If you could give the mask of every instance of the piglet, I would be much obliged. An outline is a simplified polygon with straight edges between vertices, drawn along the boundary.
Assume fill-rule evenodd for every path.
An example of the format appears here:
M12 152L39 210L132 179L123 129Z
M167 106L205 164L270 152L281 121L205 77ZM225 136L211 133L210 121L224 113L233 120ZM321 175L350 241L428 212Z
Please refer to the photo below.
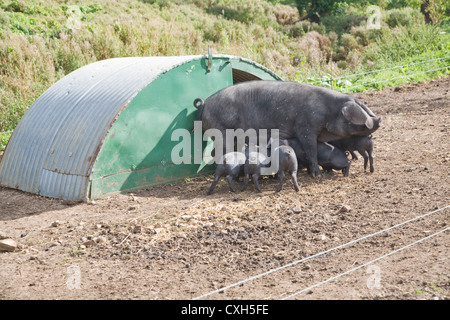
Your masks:
M352 155L352 159L357 160L358 158L354 151L358 151L364 159L364 169L366 172L368 161L370 162L370 172L374 172L373 158L374 140L371 134L366 136L353 136L342 138L338 140L330 141L329 143L345 151L349 151Z
M250 146L246 145L243 149L246 158L244 166L244 181L242 190L247 189L249 180L251 176L256 188L260 192L262 192L258 181L261 176L261 168L266 167L269 163L270 159L266 157L263 153L259 152L259 146Z
M244 168L244 184L243 189L247 188L249 177L251 175L256 188L261 193L261 189L258 181L262 174L262 168L271 169L268 167L274 167L276 172L265 172L265 174L270 175L277 174L280 181L276 190L278 193L282 189L285 177L285 172L287 172L291 175L294 185L295 190L299 192L299 188L297 180L297 175L298 165L295 152L289 145L282 145L275 148L274 152L270 154L270 157L267 157L262 154L257 146L251 147L245 147L246 161ZM268 152L271 147L271 143L268 144ZM270 166L271 162L273 166Z
M222 156L221 161L217 164L214 179L208 191L209 196L212 193L215 187L222 176L225 176L228 182L230 188L233 192L237 191L232 181L233 179L238 180L240 174L243 167L245 163L246 158L244 153L238 152L229 152Z
M275 149L271 157L272 161L277 161L278 165L278 176L280 181L276 191L278 192L282 189L285 176L285 172L288 172L291 176L294 186L295 191L299 191L298 181L297 180L297 176L298 164L296 154L294 150L291 146L287 145L281 145Z
M343 176L348 176L349 173L350 163L345 152L337 147L333 146L328 143L317 141L317 153L318 163L324 170L329 171L333 169L338 170L342 170ZM300 143L297 139L288 139L281 143L289 144L295 151L299 165L307 167L306 159L304 151Z

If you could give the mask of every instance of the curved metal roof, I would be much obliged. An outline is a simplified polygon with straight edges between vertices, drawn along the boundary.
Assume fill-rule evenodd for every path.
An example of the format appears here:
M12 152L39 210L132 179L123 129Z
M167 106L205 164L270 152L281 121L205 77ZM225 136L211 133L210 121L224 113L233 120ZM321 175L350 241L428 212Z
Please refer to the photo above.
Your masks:
M85 66L69 74L54 84L37 99L22 118L8 144L0 166L0 185L6 186L46 196L68 199L84 199L90 170L104 138L118 114L140 91L161 74L188 61L208 57L199 55L195 56L117 58L100 61ZM220 56L240 59L247 62L255 63L238 57L228 56ZM268 69L258 65L261 68L270 73Z

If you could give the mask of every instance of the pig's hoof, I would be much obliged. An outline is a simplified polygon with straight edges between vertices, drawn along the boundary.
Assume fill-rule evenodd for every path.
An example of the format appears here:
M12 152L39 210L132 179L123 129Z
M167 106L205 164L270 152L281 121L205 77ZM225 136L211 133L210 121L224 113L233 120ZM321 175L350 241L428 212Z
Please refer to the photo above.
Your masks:
M310 170L310 175L315 178L319 178L323 175L322 174L321 170L317 168L318 169L314 169Z

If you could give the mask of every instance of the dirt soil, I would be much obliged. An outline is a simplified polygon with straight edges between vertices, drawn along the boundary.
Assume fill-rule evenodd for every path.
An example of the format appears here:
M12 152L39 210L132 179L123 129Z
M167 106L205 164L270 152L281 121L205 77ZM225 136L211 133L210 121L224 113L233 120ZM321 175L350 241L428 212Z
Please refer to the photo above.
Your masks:
M310 178L305 171L298 173L300 192L295 192L291 181L287 181L282 192L276 193L277 180L264 178L262 182L263 193L257 193L253 185L244 192L231 193L225 180L221 180L211 196L205 195L213 176L202 177L128 194L120 194L86 204L42 197L6 188L0 188L0 234L19 243L15 252L0 252L0 299L190 299L194 298L211 299L450 299L450 230L426 239L449 226L450 202L450 105L449 100L450 76L425 83L403 85L381 91L355 94L383 119L381 128L375 132L375 173L364 172L362 158L353 162L348 177L343 177L341 172L325 173L321 179ZM438 211L367 238L361 238L436 210ZM220 292L212 291L247 280ZM278 268L279 270L254 277Z

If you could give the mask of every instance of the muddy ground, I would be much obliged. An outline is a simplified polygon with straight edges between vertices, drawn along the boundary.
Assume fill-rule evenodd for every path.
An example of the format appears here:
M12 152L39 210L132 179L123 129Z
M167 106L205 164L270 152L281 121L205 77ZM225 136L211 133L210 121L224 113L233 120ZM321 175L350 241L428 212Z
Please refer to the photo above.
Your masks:
M0 233L18 242L18 248L13 252L0 252L0 299L190 299L199 297L209 299L450 299L450 230L434 235L449 226L450 202L449 182L450 154L450 105L449 101L450 77L419 84L409 84L374 92L355 94L378 115L383 117L382 127L375 133L375 173L364 172L362 158L353 162L348 178L339 172L327 173L320 179L310 178L304 170L298 174L301 191L295 192L290 180L280 193L274 193L278 181L266 179L262 181L263 193L257 193L252 185L244 192L233 194L222 179L212 195L205 195L213 176L202 177L128 194L121 194L88 203L78 203L46 198L0 187ZM244 280L248 280L220 292L210 293ZM366 238L361 238L391 227L395 228ZM425 217L397 225L428 213Z

